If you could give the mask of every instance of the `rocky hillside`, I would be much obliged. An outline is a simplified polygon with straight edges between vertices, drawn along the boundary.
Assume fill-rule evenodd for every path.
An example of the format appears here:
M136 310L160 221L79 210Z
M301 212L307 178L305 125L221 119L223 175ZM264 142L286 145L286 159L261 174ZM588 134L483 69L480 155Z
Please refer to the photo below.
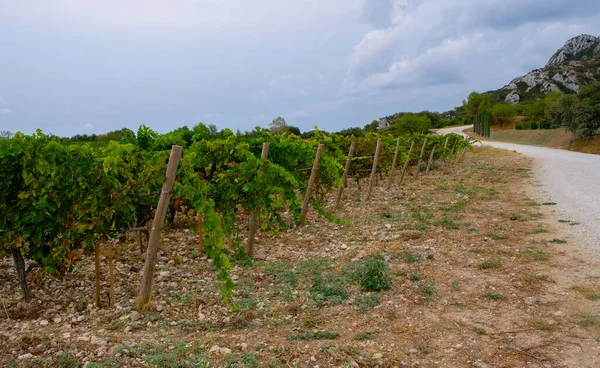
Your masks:
M523 76L513 79L509 84L498 90L490 92L495 102L505 101L514 104L538 99L550 91L558 89L566 93L574 93L578 92L580 85L589 83L595 80L600 80L600 38L589 35L580 35L569 40L559 49L555 53L543 68L534 70Z

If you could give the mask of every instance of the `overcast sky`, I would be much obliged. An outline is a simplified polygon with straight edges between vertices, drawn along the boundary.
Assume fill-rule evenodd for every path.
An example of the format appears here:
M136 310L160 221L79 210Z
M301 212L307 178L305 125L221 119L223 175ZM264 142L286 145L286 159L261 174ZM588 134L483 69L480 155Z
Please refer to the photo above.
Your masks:
M543 65L568 38L584 33L600 36L600 0L213 0L18 0L0 0L0 130L32 132L37 128L59 135L89 134L145 124L161 132L201 122L248 131L258 125L266 127L274 117L281 116L304 131L318 125L322 130L333 131L352 126L363 126L374 119L399 111L452 110L472 90L484 91L501 87L513 78Z

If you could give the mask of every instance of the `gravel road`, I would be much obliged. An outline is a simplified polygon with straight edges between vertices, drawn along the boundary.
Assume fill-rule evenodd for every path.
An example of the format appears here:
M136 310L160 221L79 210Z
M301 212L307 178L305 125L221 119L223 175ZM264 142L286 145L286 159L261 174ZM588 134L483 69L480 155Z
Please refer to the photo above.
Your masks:
M586 154L557 149L500 142L489 142L485 141L484 145L503 149L512 150L533 158L535 184L539 185L541 190L535 200L541 201L556 202L555 209L559 218L578 222L581 224L574 226L564 226L567 233L587 243L590 249L600 253L600 155ZM462 131L471 126L465 126L437 130L441 135L452 132L463 135Z

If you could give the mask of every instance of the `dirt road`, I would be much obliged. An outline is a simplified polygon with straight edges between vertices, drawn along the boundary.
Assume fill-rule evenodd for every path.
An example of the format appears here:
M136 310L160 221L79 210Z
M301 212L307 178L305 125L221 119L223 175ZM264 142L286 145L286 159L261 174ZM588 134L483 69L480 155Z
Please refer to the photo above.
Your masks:
M569 227L569 223L563 223L568 233L586 242L591 250L600 251L600 155L586 154L557 149L500 142L491 142L487 141L482 143L487 146L516 151L534 159L534 172L535 184L541 188L537 199L541 201L556 202L555 208L560 219L567 220L581 224ZM461 132L470 126L464 126L437 130L439 134L454 133L465 135Z

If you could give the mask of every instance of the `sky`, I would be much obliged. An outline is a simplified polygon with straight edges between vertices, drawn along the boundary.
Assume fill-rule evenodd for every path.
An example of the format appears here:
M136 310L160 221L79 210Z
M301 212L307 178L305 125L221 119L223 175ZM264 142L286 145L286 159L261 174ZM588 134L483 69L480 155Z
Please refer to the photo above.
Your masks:
M136 130L142 123L162 133L186 125L191 127L199 122L244 131L267 126L277 115L306 132L316 125L327 132L366 124L375 119L400 111L446 111L460 105L469 92L497 89L535 68L543 67L552 54L570 38L585 33L600 36L600 2L596 0L185 0L18 0L0 0L0 130L33 132L38 128L55 135L98 134L125 127Z

